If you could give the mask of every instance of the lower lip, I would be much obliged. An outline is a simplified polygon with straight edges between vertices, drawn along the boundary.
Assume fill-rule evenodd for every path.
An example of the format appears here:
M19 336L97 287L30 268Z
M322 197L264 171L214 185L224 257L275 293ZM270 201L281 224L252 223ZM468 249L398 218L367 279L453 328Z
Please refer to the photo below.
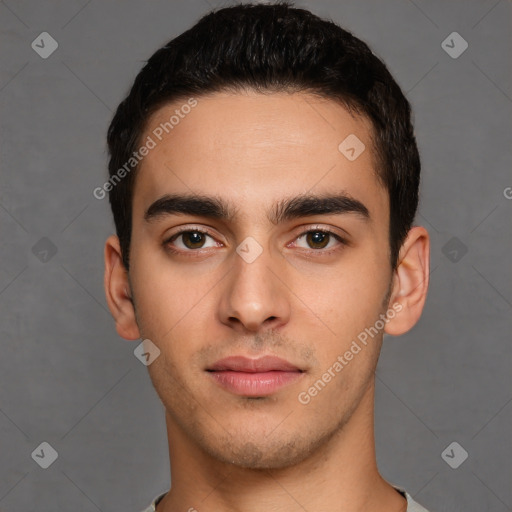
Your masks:
M227 370L215 371L208 372L222 387L235 394L245 396L259 397L269 395L275 392L281 388L297 380L302 374L302 372L296 371L271 371L255 373L243 372Z

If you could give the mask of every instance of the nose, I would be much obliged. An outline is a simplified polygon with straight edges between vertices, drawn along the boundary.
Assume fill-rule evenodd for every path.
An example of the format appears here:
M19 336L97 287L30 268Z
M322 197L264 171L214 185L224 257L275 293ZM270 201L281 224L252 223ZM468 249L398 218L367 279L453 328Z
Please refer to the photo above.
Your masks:
M284 285L282 277L284 260L278 256L272 257L268 250L264 250L254 260L246 259L238 253L233 254L233 266L225 281L222 295L219 305L219 313L221 322L235 330L241 334L277 328L289 322L290 313L290 305L288 288Z

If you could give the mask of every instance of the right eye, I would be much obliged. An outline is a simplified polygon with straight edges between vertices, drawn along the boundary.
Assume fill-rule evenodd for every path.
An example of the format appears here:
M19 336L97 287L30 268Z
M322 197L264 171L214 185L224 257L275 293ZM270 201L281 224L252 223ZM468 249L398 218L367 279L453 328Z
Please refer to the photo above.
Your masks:
M201 249L209 248L218 246L218 244L208 232L197 229L184 229L174 234L164 242L164 246L175 252L191 252ZM209 245L205 245L207 238L211 238L213 242Z

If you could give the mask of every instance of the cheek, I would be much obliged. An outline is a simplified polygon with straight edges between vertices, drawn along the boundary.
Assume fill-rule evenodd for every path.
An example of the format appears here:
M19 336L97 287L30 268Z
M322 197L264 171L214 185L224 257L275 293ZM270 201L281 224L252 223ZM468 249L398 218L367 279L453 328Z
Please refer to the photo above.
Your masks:
M176 266L172 266L164 250L153 241L149 240L145 242L142 237L136 243L134 235L132 244L133 250L131 257L130 277L136 301L138 319L146 326L150 328L151 332L160 336L169 331L189 307L188 301L191 296L191 291L197 289L193 282L187 283L189 281L194 281L194 277L186 277Z
M189 355L200 349L201 335L209 331L206 324L212 317L212 300L215 284L218 280L213 274L192 272L179 265L173 264L163 251L154 250L140 251L134 256L131 271L131 278L136 304L137 321L144 336L152 340L161 350L165 350L169 363L184 359Z
M365 330L373 326L383 311L383 300L388 289L390 275L385 272L381 258L375 258L369 250L367 257L354 259L353 263L341 266L330 274L330 278L317 285L314 293L309 295L308 306L317 319L309 334L310 340L315 342L318 358L321 363L320 371L331 366L339 355L343 355L360 336L364 337ZM350 366L371 365L378 353L379 343L375 336L365 347L361 344L361 350L352 360L358 360L357 364L350 363ZM297 294L306 297L307 288ZM354 351L359 350L355 346Z
M371 320L380 313L383 299L386 293L390 277L383 272L383 266L376 258L365 262L360 257L355 264L342 266L336 271L332 273L328 281L323 284L321 289L315 292L316 307L324 311L326 316L338 326L343 326L341 332L351 330L351 327L360 326L362 322Z

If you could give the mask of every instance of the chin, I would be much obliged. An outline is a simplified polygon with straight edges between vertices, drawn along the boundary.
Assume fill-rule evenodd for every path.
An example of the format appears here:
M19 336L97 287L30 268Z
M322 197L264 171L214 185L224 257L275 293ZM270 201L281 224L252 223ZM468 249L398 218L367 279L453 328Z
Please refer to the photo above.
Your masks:
M304 458L301 449L296 445L296 441L278 447L261 444L246 442L236 446L231 445L217 448L212 455L221 460L239 467L244 468L257 470L274 469L279 469L289 467L294 465Z
M211 438L202 440L203 449L215 459L243 468L258 470L282 469L294 466L308 458L324 443L331 437L332 433L315 435L310 430L307 438L303 437L297 432L281 432L281 436L277 435L276 431L271 432L267 435L261 431L250 434L246 432L238 432L231 435L227 434L221 437Z

